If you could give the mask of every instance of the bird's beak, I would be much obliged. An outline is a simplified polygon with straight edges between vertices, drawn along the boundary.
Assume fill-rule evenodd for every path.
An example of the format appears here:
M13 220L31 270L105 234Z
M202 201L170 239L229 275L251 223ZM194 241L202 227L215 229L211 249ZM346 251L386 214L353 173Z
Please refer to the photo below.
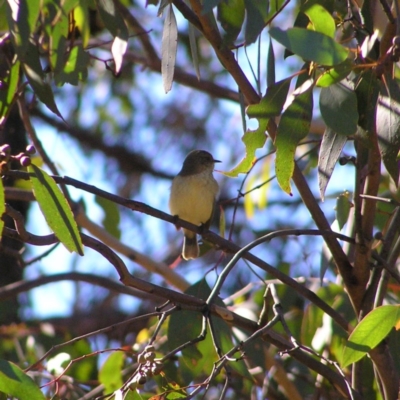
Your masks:
M212 160L215 162L213 163L219 163L223 161L218 160L214 160L216 159Z

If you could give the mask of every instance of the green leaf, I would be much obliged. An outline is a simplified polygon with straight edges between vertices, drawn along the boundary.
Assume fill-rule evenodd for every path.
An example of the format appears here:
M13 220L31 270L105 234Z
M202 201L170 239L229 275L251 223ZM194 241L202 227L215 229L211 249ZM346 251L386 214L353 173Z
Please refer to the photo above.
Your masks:
M28 47L31 34L35 31L36 23L38 19L41 5L41 1L39 0L20 1L8 0L8 12L7 14L11 30L13 43L20 58L22 58Z
M349 136L356 132L358 120L357 97L354 91L348 87L343 83L338 83L321 89L320 98L320 112L327 126L338 134Z
M398 185L399 177L398 161L397 159L400 149L400 90L397 81L386 75L386 84L381 83L381 93L379 96L376 114L376 126L378 138L378 143L384 165L392 178L397 188Z
M202 330L202 315L197 312L182 310L172 314L169 320L168 327L168 348L172 350L179 346L197 338ZM208 332L205 339L201 341L189 346L181 351L185 361L182 365L185 369L187 384L196 376L202 372L206 372L208 368L212 367L213 362L217 359L212 343L211 336ZM206 300L211 292L207 282L203 279L187 289L185 293Z
M213 8L217 7L221 2L223 0L204 0L202 8L202 13L203 15L208 13L211 12L212 12Z
M334 20L331 14L321 5L317 3L311 4L313 3L309 2L304 5L301 9L308 17L311 23L313 30L319 32L328 36L334 38L336 30L336 25Z
M241 173L246 173L251 167L254 161L255 157L255 153L257 149L263 147L267 138L266 133L265 134L267 128L268 120L264 119L259 119L259 128L253 131L249 130L243 135L242 140L245 145L246 151L246 155L238 165L231 170L227 172L221 172L225 175L229 177L237 177Z
M318 166L318 178L320 193L322 201L324 200L325 192L328 184L331 177L337 161L347 140L347 137L343 135L339 135L329 128L327 128L323 136L321 145L319 153Z
M297 145L309 132L311 122L313 106L312 85L312 81L308 80L298 87L294 93L294 100L286 109L282 115L280 122L278 126L277 135L275 140L276 154L275 170L278 182L280 186L286 193L291 194L291 187L290 182L294 169L294 157Z
M197 44L196 35L196 30L194 26L189 22L188 28L189 34L189 41L192 59L196 74L197 79L200 80L200 72L199 61ZM188 6L189 8L190 6L190 2L187 2Z
M353 64L350 59L346 59L344 62L326 70L321 76L317 79L316 86L323 87L327 87L339 82L349 75L353 68Z
M275 73L275 64L276 64L275 60L275 56L272 41L270 37L269 40L269 45L267 59L267 86L268 88L273 85L274 85L276 80Z
M342 63L347 58L349 51L330 37L319 32L313 31L306 29L294 27L285 31L274 26L269 32L272 37L288 49L299 56L308 61L313 61L321 65L332 66Z
M352 204L349 199L350 193L347 191L344 192L337 197L335 210L336 212L336 220L338 221L339 229L341 230L347 221L350 213L350 210L352 206Z
M124 364L125 357L124 352L120 351L115 351L109 356L102 366L99 372L99 381L104 385L104 389L105 393L113 393L123 385L122 373L122 369Z
M245 38L246 46L255 42L265 26L268 15L268 9L269 1L265 0L244 0L245 7L247 16L246 18L245 33Z
M8 361L0 359L0 392L16 398L19 400L46 400L46 398L35 382L16 365Z
M171 90L173 81L176 60L177 46L178 34L176 18L171 4L168 8L167 15L164 22L162 41L162 50L161 71L165 93L167 93Z
M115 203L108 200L104 198L99 196L95 196L95 201L102 209L104 213L104 217L102 221L103 226L106 230L106 231L119 240L121 236L121 232L119 228L120 216L119 209Z
M349 365L356 362L366 355L370 351L376 347L390 332L394 326L400 322L400 305L385 305L375 309L365 316L361 322L357 325L348 340L346 345L343 350L341 365L344 368Z
M55 74L55 81L57 85L62 85L65 83L69 83L73 85L78 85L79 82L85 80L87 77L87 67L90 61L90 57L88 53L84 51L81 44L73 47L69 53L68 57L62 70Z
M113 37L119 37L126 40L128 39L129 35L128 29L122 16L119 12L114 3L113 0L96 0L97 5L100 16L106 27L109 30Z
M291 78L288 78L269 86L265 95L261 100L259 104L250 105L247 109L247 113L250 118L264 119L268 119L280 115L283 107L286 101L288 92L290 87Z
M49 84L44 81L44 74L41 66L38 49L34 45L30 43L24 59L23 68L26 75L29 83L37 97L55 114L62 118L60 113L55 102L53 92Z
M224 42L230 44L234 42L237 38L242 28L243 22L244 22L245 12L244 0L226 0L228 1L223 1L218 5L218 9L217 18L221 24L222 27L226 33L224 37Z
M35 197L49 226L57 237L70 252L74 251L83 256L83 250L82 243L79 231L69 204L52 178L43 170L32 164L28 169Z
M55 73L63 68L68 35L69 31L69 24L68 15L64 12L52 2L48 2L46 5L46 19L44 24L44 28L49 38L49 55L50 65Z
M14 60L14 62L11 67L6 73L6 76L3 77L3 85L6 87L2 90L0 90L0 126L4 123L9 113L12 103L13 105L14 96L17 91L20 73L20 63L18 60Z
M4 224L4 222L2 219L2 217L5 211L5 195L3 183L1 176L0 179L0 239L2 236Z

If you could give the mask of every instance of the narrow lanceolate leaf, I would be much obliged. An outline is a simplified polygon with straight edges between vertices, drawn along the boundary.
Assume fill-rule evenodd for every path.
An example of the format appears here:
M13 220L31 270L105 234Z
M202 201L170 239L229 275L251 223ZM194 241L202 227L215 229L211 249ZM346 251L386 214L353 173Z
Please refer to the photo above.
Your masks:
M330 179L334 170L337 161L347 140L347 137L343 135L339 135L329 128L328 127L324 133L320 149L318 163L318 176L320 195L323 202L324 200L325 192Z
M57 237L70 252L74 251L83 256L83 247L79 231L69 204L54 181L46 172L34 165L30 165L28 169L33 190L35 197L48 224Z
M0 91L0 126L4 123L10 111L11 106L13 102L15 93L16 93L18 85L20 73L20 62L16 60L12 66L8 70L5 77L3 77L3 83L4 89Z
M348 87L342 82L321 89L320 98L320 111L326 125L338 134L349 136L355 133L357 129L357 124L359 116L357 106L357 97L353 89Z
M290 182L294 169L294 159L296 148L301 139L307 136L309 132L311 122L313 106L312 85L309 89L296 96L293 101L283 113L278 128L275 142L276 150L276 157L275 170L278 182L280 186L286 193L291 194L291 187ZM300 89L304 84L299 86Z
M200 71L199 64L198 51L196 37L196 30L193 25L189 22L189 39L191 54L197 78L200 80Z
M13 43L17 52L19 57L22 59L29 43L30 36L34 31L39 15L41 4L41 0L26 0L24 1L8 0L7 16L11 30Z
M0 393L5 393L13 398L16 398L20 400L45 400L46 398L37 385L31 378L16 365L14 363L0 359Z
M340 231L342 229L345 224L348 220L350 211L352 204L349 199L350 195L349 191L345 191L337 197L336 205L335 209L336 213L336 219L338 223Z
M123 39L122 38L117 36L114 40L111 49L115 65L115 74L119 74L121 70L123 59L123 57L126 51L128 44L127 40Z
M4 220L3 222L2 217L5 211L5 198L3 182L0 176L0 237L1 239L3 230L4 224Z
M343 368L358 361L374 348L389 334L393 327L396 327L400 320L400 306L396 305L385 305L375 309L365 316L365 317L356 327L351 334L345 347L344 347L341 364Z
M175 66L176 58L178 33L176 20L172 6L171 4L168 9L164 24L162 40L162 61L161 70L163 82L164 89L167 94L170 91L172 86Z
M319 32L297 27L291 28L285 31L274 26L269 32L272 37L292 52L297 55L308 61L313 61L318 64L328 66L333 66L341 63L346 60L349 53L348 49L339 44L332 38Z
M392 178L396 186L398 185L399 177L399 171L397 158L400 150L400 91L395 80L387 76L386 77L386 84L381 83L381 91L378 99L378 103L376 115L376 123L379 147L384 165Z

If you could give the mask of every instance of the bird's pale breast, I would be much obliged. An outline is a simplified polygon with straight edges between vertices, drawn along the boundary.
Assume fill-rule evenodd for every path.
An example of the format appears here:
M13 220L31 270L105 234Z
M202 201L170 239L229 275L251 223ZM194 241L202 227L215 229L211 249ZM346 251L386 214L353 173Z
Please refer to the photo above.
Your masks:
M218 185L211 173L208 170L203 173L186 176L176 176L173 181L171 189L171 194L169 203L171 214L176 215L183 219L198 225L205 223L210 219L215 201L218 191Z

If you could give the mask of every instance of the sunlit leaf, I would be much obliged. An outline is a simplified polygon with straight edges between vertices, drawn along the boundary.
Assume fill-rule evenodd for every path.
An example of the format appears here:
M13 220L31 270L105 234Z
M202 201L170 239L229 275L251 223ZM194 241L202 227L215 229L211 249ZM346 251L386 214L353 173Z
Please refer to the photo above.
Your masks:
M330 37L319 32L313 31L306 29L294 27L285 31L277 27L273 27L269 32L272 37L288 49L299 56L308 61L313 61L321 65L332 66L342 63L348 56L348 50Z
M64 83L68 83L74 85L78 85L80 81L86 80L87 76L87 67L90 61L90 57L88 53L83 50L81 44L73 47L69 53L62 70L55 72L54 78L57 85L63 85Z
M125 54L128 44L127 40L121 38L117 36L114 40L111 49L111 53L112 53L115 65L115 73L118 75L122 67L123 57Z
M379 344L390 332L400 320L400 306L396 305L385 305L375 309L365 316L363 320L356 326L349 338L343 350L341 365L343 368L358 361Z
M169 5L168 9L164 24L162 40L162 58L161 71L163 82L163 86L166 93L167 93L171 90L173 81L175 67L177 47L178 32L176 20L172 5Z
M28 169L35 197L48 224L57 237L70 252L74 251L83 256L83 247L79 231L69 205L62 193L52 178L44 171L32 164Z
M381 92L378 101L376 116L376 123L379 148L382 156L383 162L385 166L396 186L398 185L399 177L399 168L397 159L400 149L400 90L397 81L386 75L386 84L381 84Z
M329 128L327 128L323 136L321 145L319 153L318 166L318 178L320 194L322 200L324 200L325 194L326 189L335 167L336 163L339 158L341 153L344 146L347 141L347 137L343 135L339 135Z
M86 48L89 42L90 36L90 31L89 20L90 22L88 6L87 2L80 1L78 5L74 8L73 13L74 22L76 27L78 28L82 38L82 44L83 48Z
M124 364L125 356L124 352L120 351L115 351L109 356L102 366L99 371L99 381L103 384L105 389L105 393L112 393L118 389L123 385L122 373L122 369Z
M352 61L347 58L344 62L326 70L321 76L317 79L316 86L323 87L327 87L339 82L349 75L353 67Z
M357 129L358 116L357 101L357 96L353 90L342 83L338 83L321 89L320 98L320 111L326 125L331 129L338 134L349 136L355 133Z
M266 131L268 120L264 119L259 119L259 128L253 131L249 130L243 135L242 140L245 145L246 153L245 157L241 161L238 165L231 170L223 173L225 175L231 177L236 177L241 173L245 173L249 170L253 163L255 158L255 154L256 150L263 147L267 138Z
M293 101L283 113L278 126L277 135L275 140L276 152L276 157L275 170L278 182L283 191L291 195L291 187L290 182L294 169L294 157L297 145L309 132L311 122L313 106L312 85L307 90L296 96Z
M334 39L336 29L336 25L334 20L331 14L321 5L317 3L307 2L301 9L308 17L312 25L313 30L324 34Z
M21 400L45 400L46 398L34 381L16 365L14 363L0 359L0 392Z

